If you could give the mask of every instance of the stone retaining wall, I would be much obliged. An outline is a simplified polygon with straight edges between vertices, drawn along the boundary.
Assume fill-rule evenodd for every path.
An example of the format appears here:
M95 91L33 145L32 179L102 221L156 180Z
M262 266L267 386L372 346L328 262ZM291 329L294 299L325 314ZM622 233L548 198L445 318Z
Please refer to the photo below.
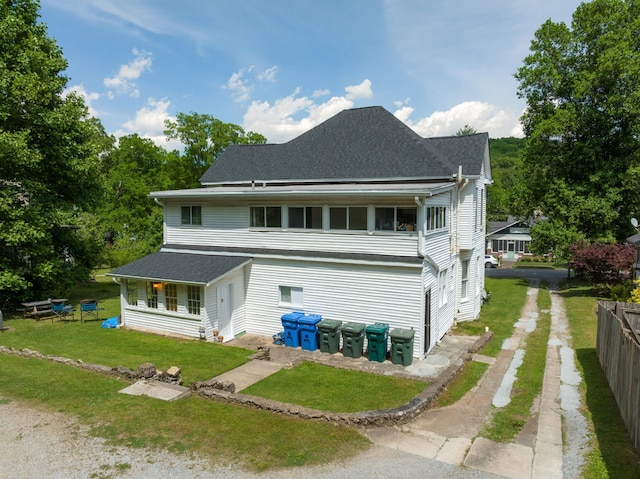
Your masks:
M405 423L431 407L448 384L456 377L463 367L493 336L493 332L488 332L479 338L463 357L463 364L451 366L441 373L437 380L431 383L419 394L409 402L396 408L352 413L332 413L234 392L236 386L227 382L219 382L214 379L194 382L190 387L193 393L205 398L276 413L282 415L299 417L303 419L316 420L355 427L399 425ZM165 382L181 383L179 377L180 369L174 366L165 372L155 370L154 366L149 363L139 366L138 370L134 371L122 366L109 367L66 358L47 355L27 349L18 350L0 345L0 352L20 356L52 361L103 374L133 380L153 378Z

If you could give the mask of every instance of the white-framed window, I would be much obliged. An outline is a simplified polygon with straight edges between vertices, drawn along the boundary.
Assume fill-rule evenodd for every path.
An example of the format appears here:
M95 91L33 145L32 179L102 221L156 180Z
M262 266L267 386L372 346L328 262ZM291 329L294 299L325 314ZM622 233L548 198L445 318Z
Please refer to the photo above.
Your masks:
M314 229L322 229L322 206L305 207L291 206L288 209L288 227L291 228Z
M200 315L201 311L201 287L199 286L187 285L187 312L192 315Z
M364 231L368 231L367 216L367 207L365 206L337 207L330 207L330 223L329 228L333 230L343 230Z
M255 206L250 208L250 226L252 227L265 228L263 227L272 228L282 228L281 206Z
M426 216L426 227L427 231L432 231L447 228L447 208L443 206L433 206L425 208Z
M202 215L201 206L181 206L181 225L189 225L202 226Z
M137 281L133 280L126 280L126 293L127 297L126 298L128 305L133 306L137 306L138 298Z
M469 271L470 259L465 259L467 260L462 260L461 267L461 300L467 300L469 295L468 284L469 286Z
M417 214L417 208L413 207L375 207L375 230L380 231L388 231L411 232L416 230Z
M147 308L158 309L158 293L162 286L162 283L156 282L146 282Z
M173 283L164 283L165 308L168 311L177 312L178 299L177 292L177 285Z
M280 305L289 306L299 307L303 307L304 303L303 298L303 288L299 287L285 286L281 285L279 288L279 299Z
M439 272L439 305L444 306L447 302L447 281L448 277L447 270L444 270Z

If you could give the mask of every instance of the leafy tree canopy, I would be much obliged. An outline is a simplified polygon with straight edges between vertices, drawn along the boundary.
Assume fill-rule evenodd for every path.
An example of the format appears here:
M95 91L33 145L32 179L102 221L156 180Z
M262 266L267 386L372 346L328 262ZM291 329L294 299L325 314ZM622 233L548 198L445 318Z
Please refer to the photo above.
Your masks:
M99 123L88 119L86 105L75 95L62 95L68 79L62 74L67 64L54 40L47 37L45 26L38 21L39 2L32 0L11 0L0 3L0 297L5 304L46 293L52 294L91 268L96 244L78 232L81 211L93 205L101 186L98 155L104 133Z
M476 129L467 124L466 125L458 130L455 134L457 136L463 136L472 135L477 133Z
M518 95L527 101L527 109L522 119L527 142L524 152L524 182L530 209L539 209L552 220L542 228L536 227L531 231L535 241L538 234L561 239L564 233L594 241L622 240L631 233L629 218L640 213L640 195L637 188L640 165L640 40L640 3L635 0L595 0L580 5L574 13L571 28L563 23L545 22L535 34L529 54L515 76L519 83ZM555 233L549 235L551 228L557 228ZM568 247L565 239L560 247Z
M207 114L191 113L178 113L176 121L166 120L165 124L166 128L165 133L168 138L179 140L185 147L184 155L175 159L178 161L170 167L175 188L189 188L199 186L198 180L226 147L233 144L259 144L266 143L266 137L254 132L245 132L243 128L231 123L226 123Z

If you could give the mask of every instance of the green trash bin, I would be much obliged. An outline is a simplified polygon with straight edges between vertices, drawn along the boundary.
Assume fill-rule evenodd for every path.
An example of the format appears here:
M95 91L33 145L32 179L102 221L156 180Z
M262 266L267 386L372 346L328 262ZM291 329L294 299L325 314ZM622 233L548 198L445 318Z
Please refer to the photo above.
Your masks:
M319 340L319 348L321 352L326 352L332 354L338 352L340 344L340 332L339 332L342 322L337 320L323 319L317 325Z
M360 358L363 352L365 324L353 322L347 322L342 325L341 329L343 341L343 357Z
M388 333L389 325L382 323L376 323L366 327L366 334L368 342L368 358L370 361L385 362L387 351Z
M414 335L415 333L413 329L408 330L397 328L391 331L389 335L391 339L391 361L395 364L401 364L405 366L411 365L413 358L413 351Z

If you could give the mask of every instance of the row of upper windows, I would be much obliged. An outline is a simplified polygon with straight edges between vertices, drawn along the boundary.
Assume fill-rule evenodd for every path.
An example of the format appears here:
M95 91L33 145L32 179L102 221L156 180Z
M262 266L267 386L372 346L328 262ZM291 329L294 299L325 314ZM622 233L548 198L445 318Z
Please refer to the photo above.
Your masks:
M375 207L373 211L372 224L369 224L369 210L368 206L328 207L328 224L324 225L323 206L255 206L250 208L250 228L279 228L331 230L366 231L394 231L411 232L417 230L417 207ZM425 208L427 231L447 228L447 208L442 206ZM181 225L202 225L202 215L201 206L181 206Z
M284 228L319 229L365 231L399 231L406 232L417 231L417 207L373 207L373 225L369 225L368 207L364 206L338 207L329 207L328 228L323 224L323 207L319 206L309 207L301 207L293 206L286 207L287 213L287 218L283 219L283 207L275 206L251 207L250 227L259 228ZM435 206L425 208L427 231L447 228L447 208L443 206Z

